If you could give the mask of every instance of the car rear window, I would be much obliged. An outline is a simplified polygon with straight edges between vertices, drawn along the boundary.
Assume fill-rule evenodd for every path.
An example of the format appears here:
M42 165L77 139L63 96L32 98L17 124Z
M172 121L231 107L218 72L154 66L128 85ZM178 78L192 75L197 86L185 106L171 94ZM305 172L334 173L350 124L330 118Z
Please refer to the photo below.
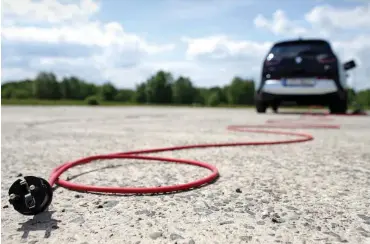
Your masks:
M315 54L326 54L331 53L331 49L329 44L325 42L319 41L315 41L317 42L290 42L280 43L273 46L270 52L271 53L281 56L291 56Z

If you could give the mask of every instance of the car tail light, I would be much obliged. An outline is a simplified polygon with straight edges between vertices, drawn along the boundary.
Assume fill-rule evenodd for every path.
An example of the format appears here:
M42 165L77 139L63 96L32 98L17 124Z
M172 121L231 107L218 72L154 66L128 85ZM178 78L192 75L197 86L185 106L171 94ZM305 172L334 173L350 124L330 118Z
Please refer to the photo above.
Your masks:
M317 58L318 62L321 63L325 64L330 63L332 63L336 61L336 57L334 57L330 55L324 54L320 54L322 55L318 55Z
M279 57L271 53L267 56L267 57L265 61L265 63L267 66L271 66L279 64L281 60L281 57Z
M274 72L267 72L269 73L264 73L263 75L263 79L270 80L270 79L273 80L277 80L281 79L281 75L277 74Z

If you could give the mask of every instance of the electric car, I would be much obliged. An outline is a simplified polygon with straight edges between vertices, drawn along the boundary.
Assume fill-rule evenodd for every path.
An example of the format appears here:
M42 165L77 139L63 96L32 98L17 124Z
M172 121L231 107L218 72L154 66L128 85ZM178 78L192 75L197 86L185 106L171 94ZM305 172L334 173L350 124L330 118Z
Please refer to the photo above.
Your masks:
M268 107L272 108L274 112L278 111L279 106L290 103L299 106L316 105L328 107L331 113L346 113L347 109L347 75L346 71L355 67L356 63L352 60L344 64L342 64L338 57L334 52L329 42L323 39L299 39L297 40L292 40L276 42L270 49L263 61L261 76L259 85L256 87L255 102L256 109L258 113L265 113Z

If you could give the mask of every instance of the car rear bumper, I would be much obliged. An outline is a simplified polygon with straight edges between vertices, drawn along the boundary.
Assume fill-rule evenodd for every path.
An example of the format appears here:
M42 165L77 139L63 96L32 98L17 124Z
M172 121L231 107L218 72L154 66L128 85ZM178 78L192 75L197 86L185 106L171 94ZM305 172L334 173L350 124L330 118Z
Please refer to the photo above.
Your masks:
M326 79L321 79L315 80L315 84L311 86L285 86L281 80L271 79L266 80L260 92L277 95L323 95L339 91L334 80Z
M345 92L334 92L325 94L311 95L301 95L279 94L272 94L264 92L263 92L256 94L256 99L263 102L273 104L279 104L284 105L282 104L309 105L321 105L325 106L329 104L333 103L333 101L338 101L338 99L342 99L345 98Z

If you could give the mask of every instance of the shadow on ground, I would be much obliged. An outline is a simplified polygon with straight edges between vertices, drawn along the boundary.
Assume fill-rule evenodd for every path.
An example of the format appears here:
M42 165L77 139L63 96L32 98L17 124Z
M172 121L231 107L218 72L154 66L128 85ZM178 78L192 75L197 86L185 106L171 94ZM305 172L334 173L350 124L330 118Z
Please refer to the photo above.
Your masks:
M58 223L62 221L54 219L53 220L52 215L56 211L46 211L34 216L33 219L31 219L23 223L18 223L22 226L16 230L23 233L22 238L23 239L27 239L31 231L41 231L39 230L45 231L44 238L49 238L51 235L52 230L55 230L59 228Z
M123 197L150 195L150 196L161 195L169 195L178 193L182 192L186 192L190 191L207 186L208 185L216 183L220 177L220 174L218 177L213 180L213 181L203 185L196 187L184 190L174 191L169 192L151 193L135 193L129 194L109 193L93 192L83 191L79 191L71 189L69 189L69 190L77 192L88 193L86 194L103 195L111 195ZM71 176L66 179L68 181L72 180L84 175L102 170L107 169L111 169L116 168L123 167L123 165L115 165L113 166L107 166L83 172L79 174ZM61 186L57 185L53 188L53 192Z

